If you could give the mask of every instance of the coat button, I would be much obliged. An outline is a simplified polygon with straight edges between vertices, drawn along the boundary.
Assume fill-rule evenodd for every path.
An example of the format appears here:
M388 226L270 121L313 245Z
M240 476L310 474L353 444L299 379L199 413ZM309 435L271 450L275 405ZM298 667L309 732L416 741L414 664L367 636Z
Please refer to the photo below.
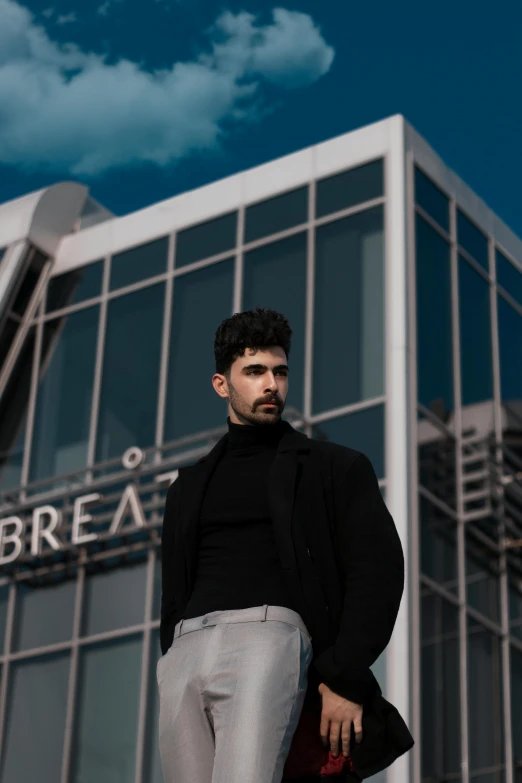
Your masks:
M327 605L325 605L325 610L328 614L329 610L329 606Z
M208 623L208 619L206 617L204 620L203 618L202 624L205 625Z
M313 561L313 557L312 556L309 548L307 548L307 550L308 556L311 561Z

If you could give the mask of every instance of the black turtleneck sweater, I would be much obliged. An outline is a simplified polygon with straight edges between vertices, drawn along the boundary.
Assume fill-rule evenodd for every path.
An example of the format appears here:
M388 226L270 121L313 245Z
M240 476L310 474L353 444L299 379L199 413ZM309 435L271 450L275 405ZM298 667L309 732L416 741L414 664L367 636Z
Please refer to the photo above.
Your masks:
M267 425L241 425L233 423L227 418L229 430L226 451L213 472L203 500L199 523L198 562L194 588L183 614L184 619L196 617L213 611L239 609L267 604L294 608L287 589L276 546L268 499L268 474L283 432L283 422Z

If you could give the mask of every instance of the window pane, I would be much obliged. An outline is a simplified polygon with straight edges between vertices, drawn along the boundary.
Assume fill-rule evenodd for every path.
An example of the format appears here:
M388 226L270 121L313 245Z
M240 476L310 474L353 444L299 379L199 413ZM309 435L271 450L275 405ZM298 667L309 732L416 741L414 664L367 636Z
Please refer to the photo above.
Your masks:
M82 630L82 635L91 635L143 623L145 618L146 561L133 566L121 567L109 571L89 575L85 583L85 600Z
M419 169L415 166L415 200L445 231L449 233L449 200L445 194Z
M468 530L466 536L466 565L467 599L468 604L495 622L500 623L500 588L498 555L487 546L484 542L477 538Z
M518 767L518 773L522 768L522 652L511 646L511 693L512 727L513 755ZM516 778L516 783L518 783L518 778Z
M516 301L522 305L522 271L509 261L498 249L496 252L496 261L497 281Z
M452 335L450 250L447 242L417 214L416 219L416 249L417 257L416 280L418 391L418 398L420 402L444 418L453 410Z
M0 587L0 654L3 654L4 649L5 635L7 615L7 610L9 590L8 584L4 586Z
M45 324L43 340L44 344L41 368L45 370L38 393L31 457L30 480L36 480L81 469L86 465L89 433L99 313L97 306L71 314L67 317L50 321Z
M307 235L303 233L251 251L245 254L243 310L249 310L258 307L273 309L283 314L288 320L293 331L290 361L289 392L286 405L296 407L299 411L303 411L304 377L304 355L306 304L306 259Z
M522 580L516 580L516 571L515 570L514 579L510 582L509 589L509 606L510 632L512 636L522 641Z
M215 371L215 364L213 351L215 332L220 323L232 314L233 300L234 264L232 258L179 277L175 280L170 350L168 391L166 405L165 442L226 423L226 403L218 397L211 384L211 378Z
M156 674L157 663L161 655L159 635L159 631L154 631L151 636L151 644L148 697L145 743L145 757L144 780L148 783L164 783L159 752L159 698Z
M455 607L429 591L423 587L421 606L421 674L422 722L422 780L443 780L445 775L460 772L460 728L458 612Z
M498 296L498 316L501 384L501 395L503 404L512 403L515 407L522 397L522 362L512 360L516 357L522 356L522 316L511 307L502 296Z
M437 497L453 508L456 508L456 475L455 471L456 449L455 439L444 431L435 426L428 418L420 418L417 429L418 437L419 480L422 485Z
M165 290L162 283L112 300L108 305L107 328L99 417L96 456L98 461L109 459L120 455L131 446L147 447L155 443L156 418Z
M113 256L111 261L110 290L117 289L166 272L168 248L168 237L163 237L152 242L129 249Z
M23 781L37 781L41 783L55 783L61 779L61 772L70 664L68 655L60 654L12 664L7 714L6 749L3 755L1 783L19 783Z
M306 186L247 207L245 211L245 243L251 242L255 240L307 222L308 208L308 186Z
M425 575L436 581L452 593L458 593L457 572L457 564L456 523L434 504L421 495L419 500L420 504L421 539L421 572Z
M19 584L17 588L13 645L15 651L30 649L72 639L73 622L76 588L76 581L68 580L57 584L33 587L23 583Z
M371 461L378 478L383 478L385 474L384 459L384 406L380 405L341 417L322 422L317 425L318 432L324 433L328 440L363 452Z
M36 328L31 326L12 374L0 400L0 489L7 490L20 485L27 417L28 404L33 366ZM3 330L0 330L0 364L6 355L16 331L8 332L9 318Z
M478 262L487 270L489 269L488 258L488 243L487 238L466 216L463 212L457 209L457 232L458 244L463 248Z
M503 760L503 719L502 694L501 655L499 638L478 625L468 630L468 711L470 747L470 770L501 764Z
M370 163L357 167L321 180L317 181L316 214L318 218L382 196L384 192L383 160L379 159Z
M51 278L48 285L47 292L46 311L49 312L100 296L102 287L103 267L103 261L98 261Z
M381 206L317 228L316 237L316 260L315 283L313 411L317 413L384 394L384 357L383 212Z
M490 308L489 298L490 294L489 283L459 255L459 313L461 352L462 404L467 405L492 399L493 393L492 362Z
M197 225L179 232L176 237L175 267L179 268L189 264L233 249L236 245L237 212L233 212L215 219Z
M134 637L127 640L86 648L81 651L79 671L79 698L76 716L77 722L71 757L71 783L109 783L134 780L142 646L141 638Z

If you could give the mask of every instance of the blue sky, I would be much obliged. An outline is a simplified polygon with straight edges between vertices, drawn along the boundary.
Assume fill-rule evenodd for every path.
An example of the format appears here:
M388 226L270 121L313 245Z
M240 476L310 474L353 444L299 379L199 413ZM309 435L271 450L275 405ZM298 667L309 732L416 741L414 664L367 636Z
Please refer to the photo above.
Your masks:
M505 0L493 4L440 0L436 3L333 0L294 0L274 5L264 0L97 0L90 4L73 0L0 0L0 202L66 178L88 183L93 196L119 215L396 113L403 113L449 165L522 237L522 213L519 207L522 172L522 111L519 92L522 72L522 3Z

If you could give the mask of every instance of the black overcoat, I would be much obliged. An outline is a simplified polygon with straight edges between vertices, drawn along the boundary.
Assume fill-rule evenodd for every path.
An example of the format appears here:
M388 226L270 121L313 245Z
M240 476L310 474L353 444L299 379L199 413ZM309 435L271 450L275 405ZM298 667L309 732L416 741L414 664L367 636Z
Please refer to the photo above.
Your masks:
M411 747L413 741L397 710L383 699L370 668L389 642L400 604L404 583L404 561L401 543L392 518L383 500L371 462L360 452L334 443L312 439L294 429L288 422L284 422L284 431L270 470L268 487L270 507L279 556L294 602L312 637L313 659L309 674L308 699L320 699L316 686L322 682L341 696L364 705L363 722L364 739L359 747L352 743L351 754L357 776L364 778L382 769ZM199 515L207 484L226 447L226 434L208 454L194 465L180 469L178 478L168 489L162 533L162 592L160 637L162 654L166 653L172 643L175 625L180 620L193 588L196 570Z

